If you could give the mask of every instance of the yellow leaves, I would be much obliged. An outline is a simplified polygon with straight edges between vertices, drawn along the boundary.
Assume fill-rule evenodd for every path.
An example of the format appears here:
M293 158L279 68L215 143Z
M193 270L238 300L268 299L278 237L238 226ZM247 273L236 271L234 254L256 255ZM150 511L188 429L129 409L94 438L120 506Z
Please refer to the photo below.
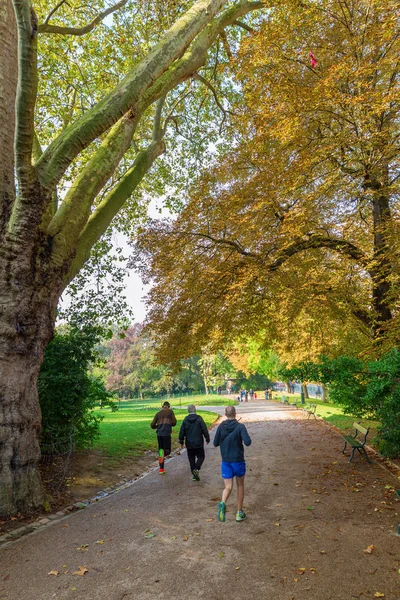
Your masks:
M48 572L48 575L58 576L59 575L59 571L57 570L50 570L52 571Z
M73 572L72 575L83 576L88 572L88 568L85 566L79 566L78 570Z
M367 554L371 554L375 548L373 545L370 545L365 549L362 551Z
M376 593L375 591L374 597L377 598L384 598L385 596L385 594L378 591Z
M83 544L81 546L76 548L78 551L88 551L88 548L89 544Z

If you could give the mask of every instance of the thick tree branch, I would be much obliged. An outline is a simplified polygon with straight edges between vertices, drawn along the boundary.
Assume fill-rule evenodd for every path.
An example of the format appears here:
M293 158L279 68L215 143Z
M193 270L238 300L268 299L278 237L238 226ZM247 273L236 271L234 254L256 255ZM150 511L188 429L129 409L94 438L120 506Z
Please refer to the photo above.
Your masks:
M316 234L312 234L304 238L295 241L279 251L276 259L267 266L268 271L272 272L276 271L279 267L291 257L299 253L309 249L326 248L333 250L351 259L356 261L363 266L365 266L366 258L363 252L351 243L341 239L337 239Z
M198 73L195 73L192 78L203 83L212 93L216 104L223 114L223 121L222 121L220 129L221 129L222 125L225 120L228 113L232 114L231 111L226 110L223 106L219 100L217 93L217 92L213 86L208 80Z
M65 0L61 0L57 6L50 12L44 23L38 26L38 32L43 33L67 35L82 36L91 31L106 17L124 6L128 0L123 0L101 12L88 24L79 28L73 27L54 25L48 24L51 17L65 2Z
M37 22L35 14L31 8L29 0L13 0L18 32L18 81L16 103L15 159L20 195L23 195L24 191L32 182L33 169L31 160L34 137L34 113L37 91Z
M215 16L228 0L198 0L167 32L163 38L147 56L118 84L114 90L60 134L46 150L38 164L42 185L52 188L59 180L69 165L79 153L93 141L108 129L132 107L136 105L145 92L170 66L174 61L182 55L193 40Z
M114 172L121 159L131 144L132 139L136 124L135 119L129 112L114 126L106 137L97 151L73 183L47 229L47 234L53 238L52 259L55 264L61 264L69 257L82 230L86 226L94 199Z
M197 37L191 46L179 60L175 61L173 65L160 77L155 82L143 95L140 102L136 107L136 112L142 114L151 104L174 88L180 83L191 77L203 66L207 56L208 51L211 46L225 28L233 24L236 18L263 7L265 2L242 0L240 2L226 10L221 16L217 18L204 29Z
M78 241L76 254L65 280L65 287L72 280L82 267L90 255L91 248L101 237L110 225L112 220L142 181L144 177L150 169L157 157L161 155L165 150L165 143L161 140L156 140L151 143L147 149L139 153L131 167L124 176L105 198L101 202L91 216Z

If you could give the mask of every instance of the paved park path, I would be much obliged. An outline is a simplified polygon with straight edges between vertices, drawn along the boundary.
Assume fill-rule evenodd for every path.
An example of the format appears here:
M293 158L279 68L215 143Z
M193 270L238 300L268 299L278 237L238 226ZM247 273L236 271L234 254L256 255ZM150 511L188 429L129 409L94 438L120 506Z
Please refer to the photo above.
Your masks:
M0 550L0 600L55 600L74 599L97 600L227 600L343 600L377 598L400 600L400 536L395 535L400 518L400 504L394 500L390 487L400 487L398 478L375 462L371 465L356 456L352 466L341 453L341 436L321 421L306 420L300 411L270 401L239 405L238 411L254 442L246 452L248 470L245 504L248 519L240 524L235 522L234 498L228 502L227 523L219 523L215 518L222 487L219 471L219 450L209 446L200 482L191 482L186 452L166 462L167 474L162 478L154 471L130 487L59 521Z

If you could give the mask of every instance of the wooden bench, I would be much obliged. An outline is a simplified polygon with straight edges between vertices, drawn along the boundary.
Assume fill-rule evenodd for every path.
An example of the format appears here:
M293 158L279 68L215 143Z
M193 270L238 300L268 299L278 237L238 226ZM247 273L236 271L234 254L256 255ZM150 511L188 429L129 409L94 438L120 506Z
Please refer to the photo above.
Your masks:
M355 450L357 450L364 455L369 463L371 462L367 453L364 447L366 443L367 438L370 428L364 428L358 423L354 421L353 425L355 432L354 436L342 435L342 436L345 441L344 446L342 451L343 455L348 444L352 449L351 455L349 461L350 463L354 456ZM359 433L365 436L363 439L360 438L356 439Z
M316 413L317 405L307 403L302 409L304 413L308 415L307 418L308 419L311 417L309 416L313 416L316 421Z

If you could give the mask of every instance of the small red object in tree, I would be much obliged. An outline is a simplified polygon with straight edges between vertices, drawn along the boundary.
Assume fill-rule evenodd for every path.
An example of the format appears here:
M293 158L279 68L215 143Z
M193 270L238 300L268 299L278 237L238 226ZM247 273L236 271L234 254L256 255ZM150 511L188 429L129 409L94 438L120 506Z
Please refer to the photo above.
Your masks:
M313 69L316 65L318 61L317 60L313 54L312 51L309 52L310 62Z

